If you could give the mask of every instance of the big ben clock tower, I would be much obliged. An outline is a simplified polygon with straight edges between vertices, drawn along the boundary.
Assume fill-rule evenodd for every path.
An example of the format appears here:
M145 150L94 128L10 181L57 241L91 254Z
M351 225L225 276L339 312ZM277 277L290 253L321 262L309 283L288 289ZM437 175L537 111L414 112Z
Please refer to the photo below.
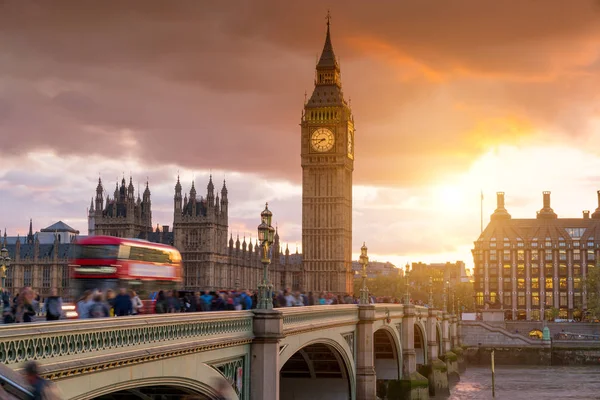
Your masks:
M351 265L352 251L352 177L354 165L354 123L351 111L343 96L341 82L340 67L334 53L330 37L330 24L328 15L325 44L320 58L316 66L315 87L310 99L305 103L301 124L302 205L302 221L303 289L307 291L329 291L337 293L351 293L353 281Z

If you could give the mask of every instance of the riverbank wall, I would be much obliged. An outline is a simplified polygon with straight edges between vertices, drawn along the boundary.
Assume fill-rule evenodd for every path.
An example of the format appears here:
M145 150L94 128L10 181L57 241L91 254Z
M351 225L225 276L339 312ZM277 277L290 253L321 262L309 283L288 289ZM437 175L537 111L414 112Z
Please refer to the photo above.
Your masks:
M463 321L461 325L462 330L461 341L465 350L465 358L471 365L490 365L492 351L494 351L495 365L567 365L571 366L580 365L600 365L600 340L544 340L527 337L519 333L512 332L497 324L494 325L479 321ZM586 331L595 328L593 327L586 327Z

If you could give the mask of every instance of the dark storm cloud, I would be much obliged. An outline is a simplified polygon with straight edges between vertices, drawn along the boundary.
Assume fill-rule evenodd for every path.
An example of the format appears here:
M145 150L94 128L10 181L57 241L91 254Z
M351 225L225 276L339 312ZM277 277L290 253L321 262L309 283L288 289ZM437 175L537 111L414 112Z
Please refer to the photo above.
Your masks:
M34 2L12 0L0 4L0 39L4 48L0 60L0 136L4 139L1 151L19 155L33 149L53 149L60 154L97 154L108 157L137 157L149 165L176 163L189 168L209 168L262 173L299 180L299 122L304 90L311 90L315 57L323 45L325 9L322 2L239 1L229 2L179 1L128 1L111 4L87 1ZM382 1L375 3L331 0L333 45L341 60L346 97L351 97L357 125L356 181L415 185L465 167L490 144L509 142L538 131L583 135L589 134L588 119L598 99L596 73L600 43L600 15L596 1L512 1L494 2Z

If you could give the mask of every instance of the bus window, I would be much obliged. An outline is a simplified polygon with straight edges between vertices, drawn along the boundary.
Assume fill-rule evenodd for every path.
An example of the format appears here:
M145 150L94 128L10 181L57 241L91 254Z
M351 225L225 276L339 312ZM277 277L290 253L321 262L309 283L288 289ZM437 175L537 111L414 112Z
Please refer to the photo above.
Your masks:
M75 245L74 248L74 258L83 259L113 259L117 257L118 247L117 245Z
M124 245L120 245L119 248L118 258L123 260L124 258L125 260L130 258L130 246Z

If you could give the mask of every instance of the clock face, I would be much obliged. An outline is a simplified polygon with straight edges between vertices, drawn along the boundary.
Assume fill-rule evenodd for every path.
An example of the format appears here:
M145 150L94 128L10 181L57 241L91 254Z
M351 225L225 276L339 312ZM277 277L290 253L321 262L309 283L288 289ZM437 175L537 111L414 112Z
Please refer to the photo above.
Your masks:
M332 149L335 141L333 132L326 128L319 128L312 133L311 139L311 145L313 149L320 152L324 152L328 151Z

